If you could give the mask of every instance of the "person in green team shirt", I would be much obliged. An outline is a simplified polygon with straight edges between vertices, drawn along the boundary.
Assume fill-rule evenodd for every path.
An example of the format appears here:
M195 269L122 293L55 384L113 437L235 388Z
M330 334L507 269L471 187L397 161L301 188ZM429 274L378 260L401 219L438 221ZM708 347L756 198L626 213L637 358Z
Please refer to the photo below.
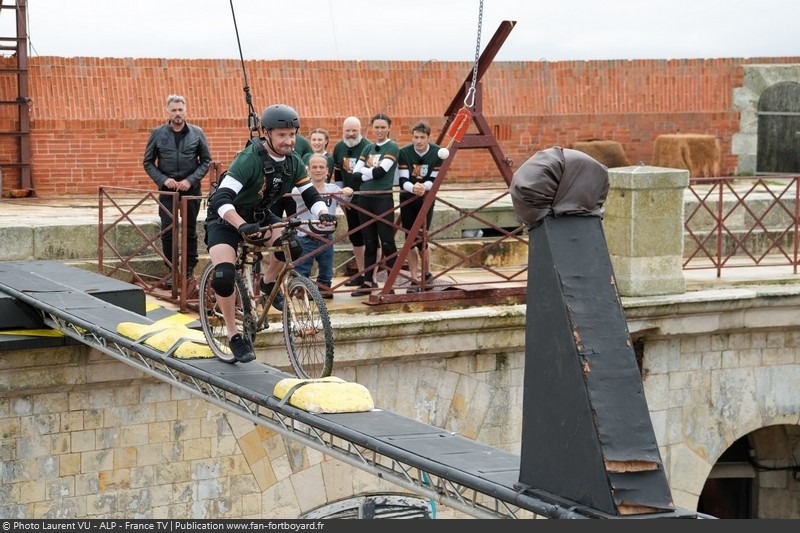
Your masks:
M399 152L399 145L389 137L390 133L391 119L385 114L379 113L372 118L370 123L375 136L375 141L367 145L362 152L352 174L361 176L360 197L357 204L367 212L359 212L360 224L365 225L363 232L365 249L363 282L357 290L351 293L352 296L366 296L379 286L374 280L377 269L377 257L379 245L387 268L393 268L397 250L394 238L393 216L394 212L393 186Z
M361 121L356 116L348 116L343 123L342 139L337 142L333 150L334 170L333 179L335 184L342 188L349 187L356 191L360 190L362 182L360 175L356 176L352 173L363 150L370 142L363 136L361 130ZM359 274L346 281L344 285L360 287L364 281L361 273L364 269L364 244L363 233L361 229L357 229L360 223L358 209L351 206L357 205L359 198L357 194L351 198L350 205L342 205L348 225L348 238L353 248L353 252Z
M443 161L438 155L439 146L429 142L431 130L426 122L418 122L412 128L412 142L400 149L397 175L400 188L400 207L402 227L409 231L420 214L426 194L431 190ZM415 239L415 249L408 256L409 272L412 284L419 284L419 263L426 279L430 278L429 267L429 258L427 245L422 238L422 233L430 228L434 204L432 203L426 217L424 228L420 228L420 233L416 235L407 235L406 239ZM406 293L415 293L419 290L418 286L412 286ZM419 251L419 262L417 257Z
M209 199L205 227L206 233L205 240L215 271L211 285L217 295L230 341L229 345L236 360L242 363L251 361L256 357L252 349L239 333L235 318L234 292L236 252L243 234L256 239L262 238L260 227L281 221L269 208L295 186L313 216L327 224L335 223L336 215L329 214L326 203L312 183L300 156L293 151L300 123L298 115L292 107L282 104L276 104L266 108L261 117L262 140L254 137L243 150L238 153ZM283 259L274 253L263 273L260 288L263 294L271 292L278 274L284 263ZM270 247L281 235L283 231L277 230L270 233L264 244ZM282 310L284 298L276 298L272 305Z

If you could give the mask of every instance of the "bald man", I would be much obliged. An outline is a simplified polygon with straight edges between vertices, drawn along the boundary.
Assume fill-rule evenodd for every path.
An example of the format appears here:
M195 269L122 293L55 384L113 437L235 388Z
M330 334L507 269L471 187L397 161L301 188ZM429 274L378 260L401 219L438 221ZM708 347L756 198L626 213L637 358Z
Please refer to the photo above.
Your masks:
M348 187L356 191L360 189L362 182L360 176L354 177L352 173L363 149L369 142L362 134L361 122L358 117L351 116L344 119L342 138L335 146L333 150L334 172L334 183L340 187ZM364 269L364 238L361 230L352 231L360 225L358 211L346 205L342 205L348 224L349 239L353 247L353 251L357 266L359 275L344 283L348 286L361 286L364 280L361 274ZM359 197L354 194L350 204L358 205Z

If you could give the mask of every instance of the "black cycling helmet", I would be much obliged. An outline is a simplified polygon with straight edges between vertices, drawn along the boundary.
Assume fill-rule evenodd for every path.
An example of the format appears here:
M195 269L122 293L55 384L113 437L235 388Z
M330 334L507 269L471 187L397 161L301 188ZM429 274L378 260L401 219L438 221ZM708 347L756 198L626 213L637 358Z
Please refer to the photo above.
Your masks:
M290 106L283 104L275 104L266 108L262 114L261 121L262 129L269 130L276 128L291 128L298 129L300 125L299 117L296 111Z

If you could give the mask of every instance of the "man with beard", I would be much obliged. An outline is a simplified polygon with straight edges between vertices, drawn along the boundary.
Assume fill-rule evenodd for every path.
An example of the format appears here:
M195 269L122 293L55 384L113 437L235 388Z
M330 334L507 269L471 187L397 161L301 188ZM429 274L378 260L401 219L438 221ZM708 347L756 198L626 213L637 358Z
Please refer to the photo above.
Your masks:
M208 172L211 160L211 156L207 140L202 129L185 121L186 106L185 97L178 95L169 95L166 101L168 121L152 130L146 145L143 161L145 171L162 191L179 193L178 197L172 194L159 194L159 203L164 207L159 210L162 234L162 247L165 257L172 259L173 238L174 230L164 231L167 227L179 221L172 219L173 201L180 202L178 198L186 195L201 196L201 181ZM197 243L197 220L201 202L199 198L188 201L187 212L183 214L187 222L187 249L184 256L183 264L185 268L184 276L189 280L193 280L193 272L198 262ZM171 289L173 280L169 278L164 284Z
M361 134L361 121L353 115L345 119L343 123L343 137L335 146L333 150L334 170L334 183L340 187L350 187L356 192L360 189L362 182L360 175L354 176L353 171L363 150L369 143ZM361 286L364 281L362 275L364 268L364 240L362 230L353 231L360 225L358 210L350 206L358 205L359 199L358 195L352 195L351 205L342 205L348 225L349 239L353 247L354 256L359 274L352 279L345 282L345 286Z

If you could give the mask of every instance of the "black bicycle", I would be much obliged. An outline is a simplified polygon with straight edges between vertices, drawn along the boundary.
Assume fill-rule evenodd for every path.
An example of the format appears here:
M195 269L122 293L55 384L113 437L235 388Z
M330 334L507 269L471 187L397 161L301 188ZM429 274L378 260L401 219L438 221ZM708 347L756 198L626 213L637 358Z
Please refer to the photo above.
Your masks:
M312 232L320 235L331 234L336 230L336 224L323 225L319 220L304 220L292 218L286 221L266 226L261 229L263 240L268 240L273 231L283 227L280 245L267 247L246 237L239 245L237 254L234 296L237 326L243 337L254 348L257 333L270 327L267 320L268 312L278 294L282 293L284 297L282 316L283 331L290 364L299 378L319 378L331 375L334 356L333 332L328 311L321 294L313 281L296 272L292 258L291 243L296 242L298 227L305 226ZM230 347L222 312L218 305L216 293L211 285L215 265L209 263L201 274L199 289L199 313L203 332L212 351L220 360L230 363L236 362ZM279 273L271 293L262 295L259 288L261 262L264 252L282 252L285 257L285 264Z

